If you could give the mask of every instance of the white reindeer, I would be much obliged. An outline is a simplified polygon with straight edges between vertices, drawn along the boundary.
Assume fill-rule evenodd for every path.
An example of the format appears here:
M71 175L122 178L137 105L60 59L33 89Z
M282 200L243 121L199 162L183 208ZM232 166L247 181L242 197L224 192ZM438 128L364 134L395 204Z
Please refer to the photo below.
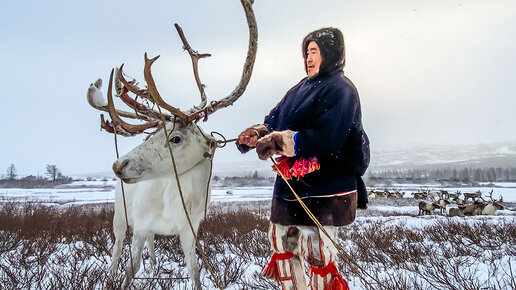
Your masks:
M158 92L151 74L151 65L158 58L148 59L145 54L145 64L144 75L148 88L143 90L136 86L134 81L126 81L120 67L113 82L113 70L109 82L107 105L104 104L101 91L102 81L98 80L89 87L87 97L90 104L97 109L109 112L112 122L106 121L101 114L101 127L110 132L125 135L135 135L160 124L161 114L129 97L130 92L167 110L174 116L164 114L165 126L161 127L144 142L117 160L113 165L113 171L124 183L118 182L115 192L115 212L113 222L115 241L110 270L111 275L116 273L127 228L125 220L133 230L133 238L131 244L133 264L129 261L126 266L126 277L123 284L124 288L128 286L140 268L141 256L145 241L147 241L151 258L151 264L155 264L154 235L179 235L193 289L201 289L200 273L195 252L195 241L181 202L179 189L176 179L176 169L181 189L194 232L197 231L211 193L208 188L211 166L211 159L217 143L214 138L204 133L196 124L199 119L204 118L217 110L231 105L243 94L251 76L257 49L257 26L252 8L253 0L240 0L245 11L250 33L248 52L240 82L233 92L225 98L207 104L204 87L199 78L197 68L198 59L210 55L201 55L191 49L180 27L176 26L185 48L192 58L195 78L201 94L201 104L184 113L164 102ZM128 112L115 109L111 92L114 81L117 95L137 113ZM146 120L146 124L134 125L126 123L121 117ZM171 156L167 143L169 142L177 168L173 168ZM125 209L122 191L123 185L125 200Z

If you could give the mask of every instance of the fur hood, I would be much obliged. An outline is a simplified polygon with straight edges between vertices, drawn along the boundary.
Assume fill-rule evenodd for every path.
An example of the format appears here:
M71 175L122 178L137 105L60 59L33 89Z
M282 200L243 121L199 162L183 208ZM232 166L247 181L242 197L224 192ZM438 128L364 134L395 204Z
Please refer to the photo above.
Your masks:
M322 58L322 62L319 71L318 75L323 75L336 70L343 70L345 62L345 49L343 35L341 31L336 28L328 27L316 30L308 34L304 39L302 43L302 51L304 59L305 70L307 73L307 67L306 63L307 55L306 51L309 43L314 40L319 47Z

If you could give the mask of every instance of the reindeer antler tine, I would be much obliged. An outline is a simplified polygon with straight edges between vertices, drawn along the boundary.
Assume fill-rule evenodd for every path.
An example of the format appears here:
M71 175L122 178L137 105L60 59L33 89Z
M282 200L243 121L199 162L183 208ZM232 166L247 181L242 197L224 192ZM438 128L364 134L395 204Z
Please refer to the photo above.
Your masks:
M112 95L113 77L114 73L114 69L112 69L110 75L109 83L108 87L107 98L108 103L107 106L109 114L111 118L112 122L111 126L116 129L116 133L123 133L122 134L126 133L130 135L134 135L140 133L149 128L156 127L159 123L157 120L150 122L144 124L136 125L129 124L122 120L118 114L114 106L114 103ZM120 129L124 131L120 132Z
M193 108L189 110L187 114L191 114L195 112L203 109L207 104L207 99L204 88L205 86L201 81L199 76L198 67L198 63L199 59L212 56L209 54L200 54L192 49L187 40L181 27L176 23L174 25L178 33L183 44L183 48L188 52L191 58L194 76L195 80L201 96L201 102L198 106L194 106Z
M144 77L147 83L148 88L148 92L154 101L154 103L161 107L165 109L177 117L185 123L187 123L190 121L187 115L178 109L174 107L163 101L156 87L154 80L152 76L151 69L152 63L158 59L159 55L149 60L146 52L144 55L145 58Z
M249 41L247 57L244 65L240 81L231 94L220 100L211 102L206 108L207 114L211 114L217 110L233 104L244 92L251 77L256 57L258 33L256 21L252 6L254 2L253 0L241 0L241 3L244 9L249 29Z

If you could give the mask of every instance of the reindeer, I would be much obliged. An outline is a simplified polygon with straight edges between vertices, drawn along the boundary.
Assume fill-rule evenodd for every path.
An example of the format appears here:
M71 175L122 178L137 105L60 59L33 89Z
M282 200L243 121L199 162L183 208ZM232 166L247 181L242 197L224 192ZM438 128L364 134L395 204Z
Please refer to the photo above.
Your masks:
M219 109L232 105L244 92L251 76L257 49L257 28L251 0L241 0L246 16L250 34L248 51L240 82L232 93L223 99L208 104L203 85L198 75L197 64L199 59L211 55L198 53L191 49L180 27L176 24L179 35L192 60L194 75L201 97L201 104L184 112L164 102L157 89L151 73L151 66L158 57L148 59L145 53L144 77L147 84L147 89L138 88L135 81L125 81L121 67L116 72L115 80L113 81L114 70L111 71L107 96L107 106L102 102L103 98L101 91L102 79L98 80L89 87L87 95L88 102L96 109L109 112L112 122L106 121L101 114L101 127L109 132L131 137L148 129L159 127L156 131L141 144L114 162L113 171L122 180L117 183L115 194L115 211L113 222L115 241L110 270L111 276L116 273L127 229L126 222L133 230L133 238L131 244L133 264L128 260L123 287L129 286L135 273L139 270L143 246L147 240L151 258L151 264L155 264L154 235L179 235L193 289L201 289L200 273L195 252L194 234L198 229L202 217L210 198L210 185L211 159L217 144L215 139L205 133L196 123ZM115 109L112 96L113 82L118 95L135 113ZM130 97L129 92L170 112L173 115L163 114ZM124 122L121 117L144 120L144 124L134 125ZM190 227L185 210L188 213L191 223ZM184 209L181 201L184 196ZM160 122L161 117L164 123Z
M483 215L496 215L496 211L504 209L503 204L503 200L502 198L499 200L493 200L484 207L481 213Z
M441 214L444 214L446 211L446 206L451 202L446 199L439 199L436 203L438 206Z
M422 201L419 204L419 215L423 215L426 213L432 215L435 209L439 207L439 205L434 202L435 203L429 203Z
M464 217L464 215L461 209L459 208L450 208L448 216L451 217L457 216L462 217Z
M395 198L399 199L403 198L403 197L405 193L406 192L401 192L400 189L394 189L394 192L388 192L390 193L386 196L389 198Z
M453 198L452 201L454 201L456 204L461 206L466 204L465 200L462 199L457 196Z
M448 193L448 199L455 200L455 199L460 197L461 193L461 191L457 191L454 193Z
M426 193L424 192L414 192L410 194L414 196L412 197L415 199L426 199Z
M469 216L480 215L485 207L486 207L486 203L482 201L475 200L474 202L463 207L462 212L464 215Z
M372 192L375 196L375 198L383 198L387 197L388 193L386 191L382 191L374 190Z
M468 201L469 198L471 198L473 202L476 201L477 198L483 199L482 196L482 194L480 190L479 190L474 193L463 193L464 197L464 201Z
M441 196L442 199L446 199L446 200L450 199L450 193L446 190L440 190Z
M438 200L442 198L441 196L441 192L435 191L428 191L426 194L426 195L428 199L432 199L433 201Z
M492 189L489 193L490 202L488 202L486 206L484 208L481 213L483 215L496 215L496 211L499 210L503 209L503 198L504 197L500 196L500 200L494 200L492 197L493 191Z

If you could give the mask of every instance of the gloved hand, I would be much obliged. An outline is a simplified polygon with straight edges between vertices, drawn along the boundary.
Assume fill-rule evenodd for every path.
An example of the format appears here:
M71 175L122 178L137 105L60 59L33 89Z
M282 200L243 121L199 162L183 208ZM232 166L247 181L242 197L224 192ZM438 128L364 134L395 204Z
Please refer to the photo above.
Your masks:
M275 154L282 155L287 157L291 157L295 156L295 151L294 149L295 145L294 136L296 132L289 130L283 131L277 131L265 136L259 140L256 145L256 150L260 159L265 160Z
M268 131L266 126L259 124L248 128L241 132L236 143L238 150L242 153L247 153L250 149L255 148L257 143L260 138L266 135Z

